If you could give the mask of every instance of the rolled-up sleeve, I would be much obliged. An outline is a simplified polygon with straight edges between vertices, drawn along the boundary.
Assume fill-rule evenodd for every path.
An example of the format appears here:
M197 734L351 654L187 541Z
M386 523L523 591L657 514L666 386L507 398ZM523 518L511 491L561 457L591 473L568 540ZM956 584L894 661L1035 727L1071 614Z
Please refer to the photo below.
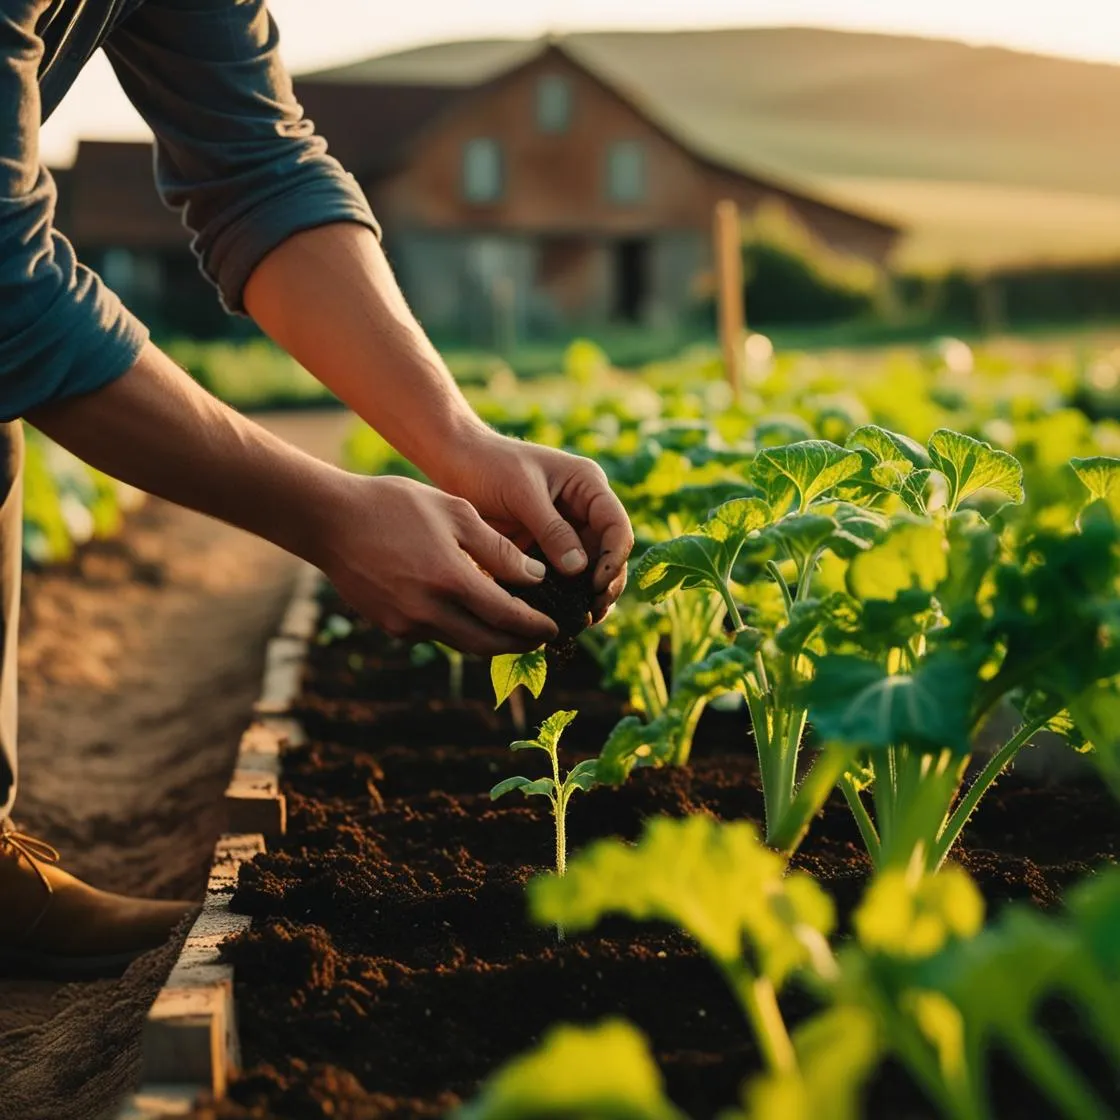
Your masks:
M39 5L32 0L0 0L0 419L12 419L50 401L98 389L131 369L147 339L146 330L92 272L78 262L71 244L53 227L56 198L54 183L39 159L40 104L37 75L44 47L34 28Z
M263 0L146 0L107 40L106 51L124 89L157 136L156 183L166 204L181 211L204 274L217 286L227 309L243 312L243 288L262 257L294 233L333 222L352 221L380 233L359 184L333 159L296 101L289 76L278 56L278 32Z

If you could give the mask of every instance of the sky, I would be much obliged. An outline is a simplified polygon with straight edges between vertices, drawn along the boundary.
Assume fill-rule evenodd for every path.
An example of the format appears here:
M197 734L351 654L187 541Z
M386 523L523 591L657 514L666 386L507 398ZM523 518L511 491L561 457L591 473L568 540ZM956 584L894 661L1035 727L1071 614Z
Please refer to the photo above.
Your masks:
M499 36L534 36L550 31L635 28L662 29L763 25L816 26L936 36L1120 64L1120 4L1113 0L893 0L472 0L468 4L453 0L269 0L281 31L282 52L289 67L296 72L354 60L387 51L442 39ZM43 130L41 145L44 160L53 165L69 164L78 138L140 138L148 133L119 90L106 61L98 55Z

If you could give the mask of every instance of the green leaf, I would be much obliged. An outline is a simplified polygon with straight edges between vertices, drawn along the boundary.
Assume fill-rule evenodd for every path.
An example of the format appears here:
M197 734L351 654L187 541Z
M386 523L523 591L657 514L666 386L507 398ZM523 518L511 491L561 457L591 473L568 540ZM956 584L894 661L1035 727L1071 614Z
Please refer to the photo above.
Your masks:
M537 749L543 750L550 754L555 754L562 734L566 727L578 716L578 710L562 710L554 713L545 719L540 726L537 738L530 740L519 740L510 744L510 750Z
M1106 456L1087 457L1070 459L1070 465L1089 493L1092 500L1104 500L1112 506L1120 505L1120 459Z
M541 795L551 797L555 797L555 783L553 779L548 777L532 780L521 776L517 776L506 779L492 787L490 794L491 800L496 800L508 793L519 790L527 796Z
M592 928L611 913L636 919L667 921L690 935L717 962L725 966L739 963L745 944L750 945L761 973L778 985L795 970L810 968L821 936L833 929L834 913L830 899L805 872L787 872L786 860L764 847L752 825L745 822L723 823L699 814L683 819L656 818L648 821L636 846L616 839L601 840L586 848L569 864L565 876L538 876L529 883L530 908L536 921L575 931Z
M960 627L968 623L981 621L979 601L983 587L998 557L999 547L999 536L975 510L963 510L951 515L946 524L948 547L946 574L936 589L936 596L941 607L952 623Z
M933 472L929 469L917 469L910 472L900 483L898 489L899 497L911 512L921 515L926 515L928 508L927 490Z
M849 592L859 600L894 600L904 592L914 589L932 593L945 578L948 570L948 549L943 528L931 522L900 521L894 524L877 544L853 557L847 572L846 581Z
M952 512L963 501L981 489L989 489L999 492L1013 502L1020 503L1024 500L1022 466L1013 456L1004 451L995 449L989 444L948 429L939 429L930 437L929 446L931 463L945 478L948 485L948 507Z
M845 448L852 450L864 449L871 453L879 463L905 461L913 467L927 467L929 463L929 455L922 445L909 437L872 424L858 427L852 431L845 442Z
M563 732L572 722L578 714L578 710L561 710L552 714L543 721L539 730L538 739L545 749L555 750Z
M753 663L753 654L738 646L727 646L710 653L703 659L686 667L674 682L669 706L671 711L684 715L697 703L740 688Z
M672 754L673 737L679 729L679 719L675 714L662 716L648 723L635 716L626 716L617 723L608 736L601 750L598 761L597 776L601 784L620 785L627 779L634 766L653 758L666 758Z
M1120 691L1114 681L1108 681L1093 685L1068 701L1068 711L1076 727L1092 746L1092 756L1116 796L1120 799Z
M577 764L567 775L564 782L565 788L577 789L587 791L599 784L598 775L599 759L587 759Z
M728 543L707 536L685 535L666 542L655 544L646 551L634 569L635 583L645 599L659 603L678 590L703 586L718 591L725 586L735 556L730 556Z
M798 510L804 512L809 504L861 470L864 462L857 452L846 450L833 443L823 440L807 440L802 442L764 450L759 453L752 468L752 480L762 487L776 510L781 510L783 497L787 502L791 486L796 497Z
M453 1120L557 1120L562 1117L592 1120L686 1120L665 1096L662 1080L645 1038L636 1028L619 1019L609 1019L590 1027L559 1025L551 1028L536 1048L515 1059L490 1078L476 1099L453 1114Z
M767 503L760 499L748 497L735 499L723 503L715 508L701 529L702 533L718 541L725 542L742 537L767 525L774 517Z
M973 881L963 869L950 864L938 874L916 878L904 870L885 870L875 877L854 916L855 931L864 950L900 958L920 959L934 955L951 939L974 937L984 922L984 899Z
M816 733L825 741L873 749L905 744L923 749L948 747L965 754L969 749L969 714L976 685L975 669L961 656L948 650L935 652L921 662L912 674L890 674L878 663L849 654L829 654L817 658L814 678L804 687L804 695Z
M795 1031L792 1039L797 1060L796 1070L785 1073L773 1073L753 1079L745 1088L746 1120L861 1120L861 1093L864 1083L874 1067L880 1051L880 1034L876 1017L872 1011L861 1007L842 1005L827 1010L808 1020Z
M537 650L521 654L496 655L491 662L491 679L496 700L495 708L499 708L518 686L525 686L535 698L539 698L547 677L547 665L545 649L543 647Z

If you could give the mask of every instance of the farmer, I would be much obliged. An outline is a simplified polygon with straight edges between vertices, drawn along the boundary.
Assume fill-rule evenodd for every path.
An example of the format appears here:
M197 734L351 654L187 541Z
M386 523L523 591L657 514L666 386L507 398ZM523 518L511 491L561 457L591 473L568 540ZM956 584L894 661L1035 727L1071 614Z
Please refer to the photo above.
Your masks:
M480 655L531 649L555 636L555 624L502 590L492 578L528 585L544 571L519 548L535 540L554 566L572 574L593 563L598 617L621 593L632 531L601 470L589 460L498 436L475 417L403 300L378 242L378 228L361 191L303 117L277 52L277 30L260 0L0 0L0 516L2 663L0 667L0 967L10 975L79 977L111 974L162 941L191 908L189 903L133 899L101 891L64 872L52 847L15 829L9 818L16 788L16 665L20 572L21 416L91 464L128 483L266 538L321 568L353 606L391 635L411 640L434 639ZM157 136L156 179L164 201L180 212L201 267L230 311L247 315L421 469L434 485L348 474L295 450L214 399L150 342L144 327L76 256L53 226L55 189L37 154L40 128L96 49L104 47L122 86Z

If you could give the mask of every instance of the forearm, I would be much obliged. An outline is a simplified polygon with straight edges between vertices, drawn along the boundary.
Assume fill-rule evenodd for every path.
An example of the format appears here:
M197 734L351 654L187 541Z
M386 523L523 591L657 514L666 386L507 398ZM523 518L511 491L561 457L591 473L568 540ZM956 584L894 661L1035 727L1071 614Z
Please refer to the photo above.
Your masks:
M159 496L240 527L316 563L322 541L317 512L328 508L339 471L297 450L210 396L156 347L148 344L131 371L98 391L45 405L28 413L27 420L84 460L113 476Z
M378 241L370 231L355 224L332 224L293 235L259 264L245 289L245 305L259 326L402 453L438 483L455 468L455 458L473 437L486 432L406 304Z

